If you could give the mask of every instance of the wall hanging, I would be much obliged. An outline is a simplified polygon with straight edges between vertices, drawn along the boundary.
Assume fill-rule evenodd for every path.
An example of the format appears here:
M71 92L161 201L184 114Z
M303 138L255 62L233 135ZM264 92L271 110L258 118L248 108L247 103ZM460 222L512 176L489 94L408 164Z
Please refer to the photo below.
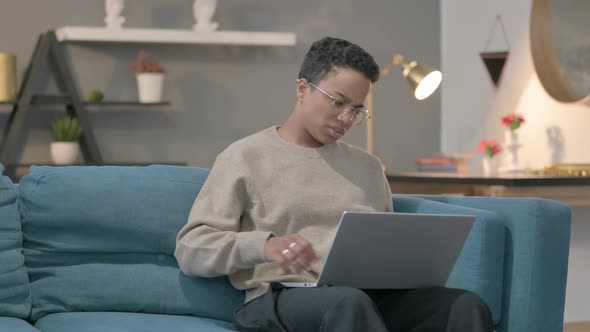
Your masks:
M509 43L504 24L500 15L497 15L490 31L488 37L484 50L479 54L490 75L492 81L497 88L504 66L507 60L509 53ZM506 45L506 50L496 51L488 51L490 48L490 44L494 35L495 30L497 26L500 26Z

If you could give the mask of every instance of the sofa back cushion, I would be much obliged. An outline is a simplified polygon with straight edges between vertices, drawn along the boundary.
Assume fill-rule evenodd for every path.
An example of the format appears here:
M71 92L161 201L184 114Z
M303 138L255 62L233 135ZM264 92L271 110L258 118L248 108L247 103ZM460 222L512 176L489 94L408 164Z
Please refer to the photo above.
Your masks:
M188 167L154 165L146 167L82 166L62 167L36 166L20 181L20 205L24 236L24 251L31 281L32 305L32 318L36 320L48 313L86 311L116 311L173 314L187 314L227 320L231 320L233 310L242 303L244 295L229 284L226 277L214 278L192 278L182 274L173 255L177 233L186 222L191 206L208 174L208 170Z
M0 293L0 316L6 316L24 318L29 316L31 309L29 282L24 263L24 257L22 251L22 236L20 219L18 209L17 188L8 177L0 176ZM3 166L0 164L0 175L3 171Z

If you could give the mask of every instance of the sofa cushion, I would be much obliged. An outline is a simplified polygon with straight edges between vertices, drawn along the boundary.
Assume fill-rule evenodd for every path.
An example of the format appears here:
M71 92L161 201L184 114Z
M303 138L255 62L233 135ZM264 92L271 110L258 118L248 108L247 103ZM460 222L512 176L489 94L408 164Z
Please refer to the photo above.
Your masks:
M498 331L561 331L563 327L563 318L568 267L571 219L571 208L557 201L537 198L499 198L420 195L424 198L458 206L493 211L501 217L507 229L507 240L505 246L505 266L504 270L503 317L498 327Z
M237 331L233 328L233 324L225 321L187 316L153 314L131 313L99 312L80 312L78 313L61 313L48 315L44 317L37 322L36 327L45 332L159 332L222 332Z
M494 212L433 201L405 195L394 195L394 211L401 212L437 214L449 214L472 215L476 216L476 220L447 282L446 287L466 289L479 294L489 307L495 324L501 320L502 307L504 252L506 233L506 228L500 216Z
M22 319L11 317L0 317L0 331L13 332L40 332L27 322Z
M20 219L18 209L17 188L8 177L2 176L0 179L0 290L0 316L8 316L21 318L25 318L29 316L31 309L29 283L27 274L24 263L24 257L22 251L22 236ZM3 168L0 164L0 174L2 174Z
M32 318L36 320L49 313L88 311L114 311L155 313L183 315L188 314L231 321L233 309L242 303L244 296L230 285L226 277L214 278L192 278L182 274L173 255L177 233L186 222L191 206L208 174L208 170L188 167L154 165L146 167L81 166L63 167L36 166L20 180L20 205L24 236L24 251L31 281L32 303Z

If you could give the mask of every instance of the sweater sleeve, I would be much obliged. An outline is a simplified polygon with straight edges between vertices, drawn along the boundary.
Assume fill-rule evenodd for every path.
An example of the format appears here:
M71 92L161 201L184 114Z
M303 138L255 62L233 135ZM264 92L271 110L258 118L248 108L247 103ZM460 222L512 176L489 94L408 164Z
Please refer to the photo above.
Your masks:
M273 233L258 231L249 231L241 232L240 222L242 214L251 202L251 191L246 177L235 162L225 156L220 155L215 162L210 174L203 186L191 209L187 223L180 231L177 237L176 244L175 256L181 269L185 274L210 277L233 273L238 270L251 268L265 261L264 248L267 240Z

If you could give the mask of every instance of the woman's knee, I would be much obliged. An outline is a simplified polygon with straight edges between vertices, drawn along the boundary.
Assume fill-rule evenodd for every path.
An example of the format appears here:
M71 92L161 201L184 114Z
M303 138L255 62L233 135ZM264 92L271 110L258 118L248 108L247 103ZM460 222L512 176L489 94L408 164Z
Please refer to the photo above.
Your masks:
M453 304L451 313L448 320L448 331L482 331L484 332L493 331L493 319L490 311L487 305L478 294L468 291L462 291L456 298Z
M370 297L363 291L358 289L347 287L333 287L332 291L338 295L338 300L323 316L321 322L321 331L370 331L374 332L387 331L380 314L376 306Z
M456 306L474 309L489 310L488 306L478 294L474 292L465 290L460 290L457 295L455 302Z
M432 289L437 293L439 298L442 303L446 303L446 307L447 306L455 312L460 311L489 311L488 307L484 300L476 293L468 290L452 288L448 288L441 287Z
M375 310L376 306L370 297L363 291L359 289L348 287L341 287L338 286L334 287L330 287L330 291L332 294L333 301L332 304L332 310L344 311L353 310L351 311L360 310Z

